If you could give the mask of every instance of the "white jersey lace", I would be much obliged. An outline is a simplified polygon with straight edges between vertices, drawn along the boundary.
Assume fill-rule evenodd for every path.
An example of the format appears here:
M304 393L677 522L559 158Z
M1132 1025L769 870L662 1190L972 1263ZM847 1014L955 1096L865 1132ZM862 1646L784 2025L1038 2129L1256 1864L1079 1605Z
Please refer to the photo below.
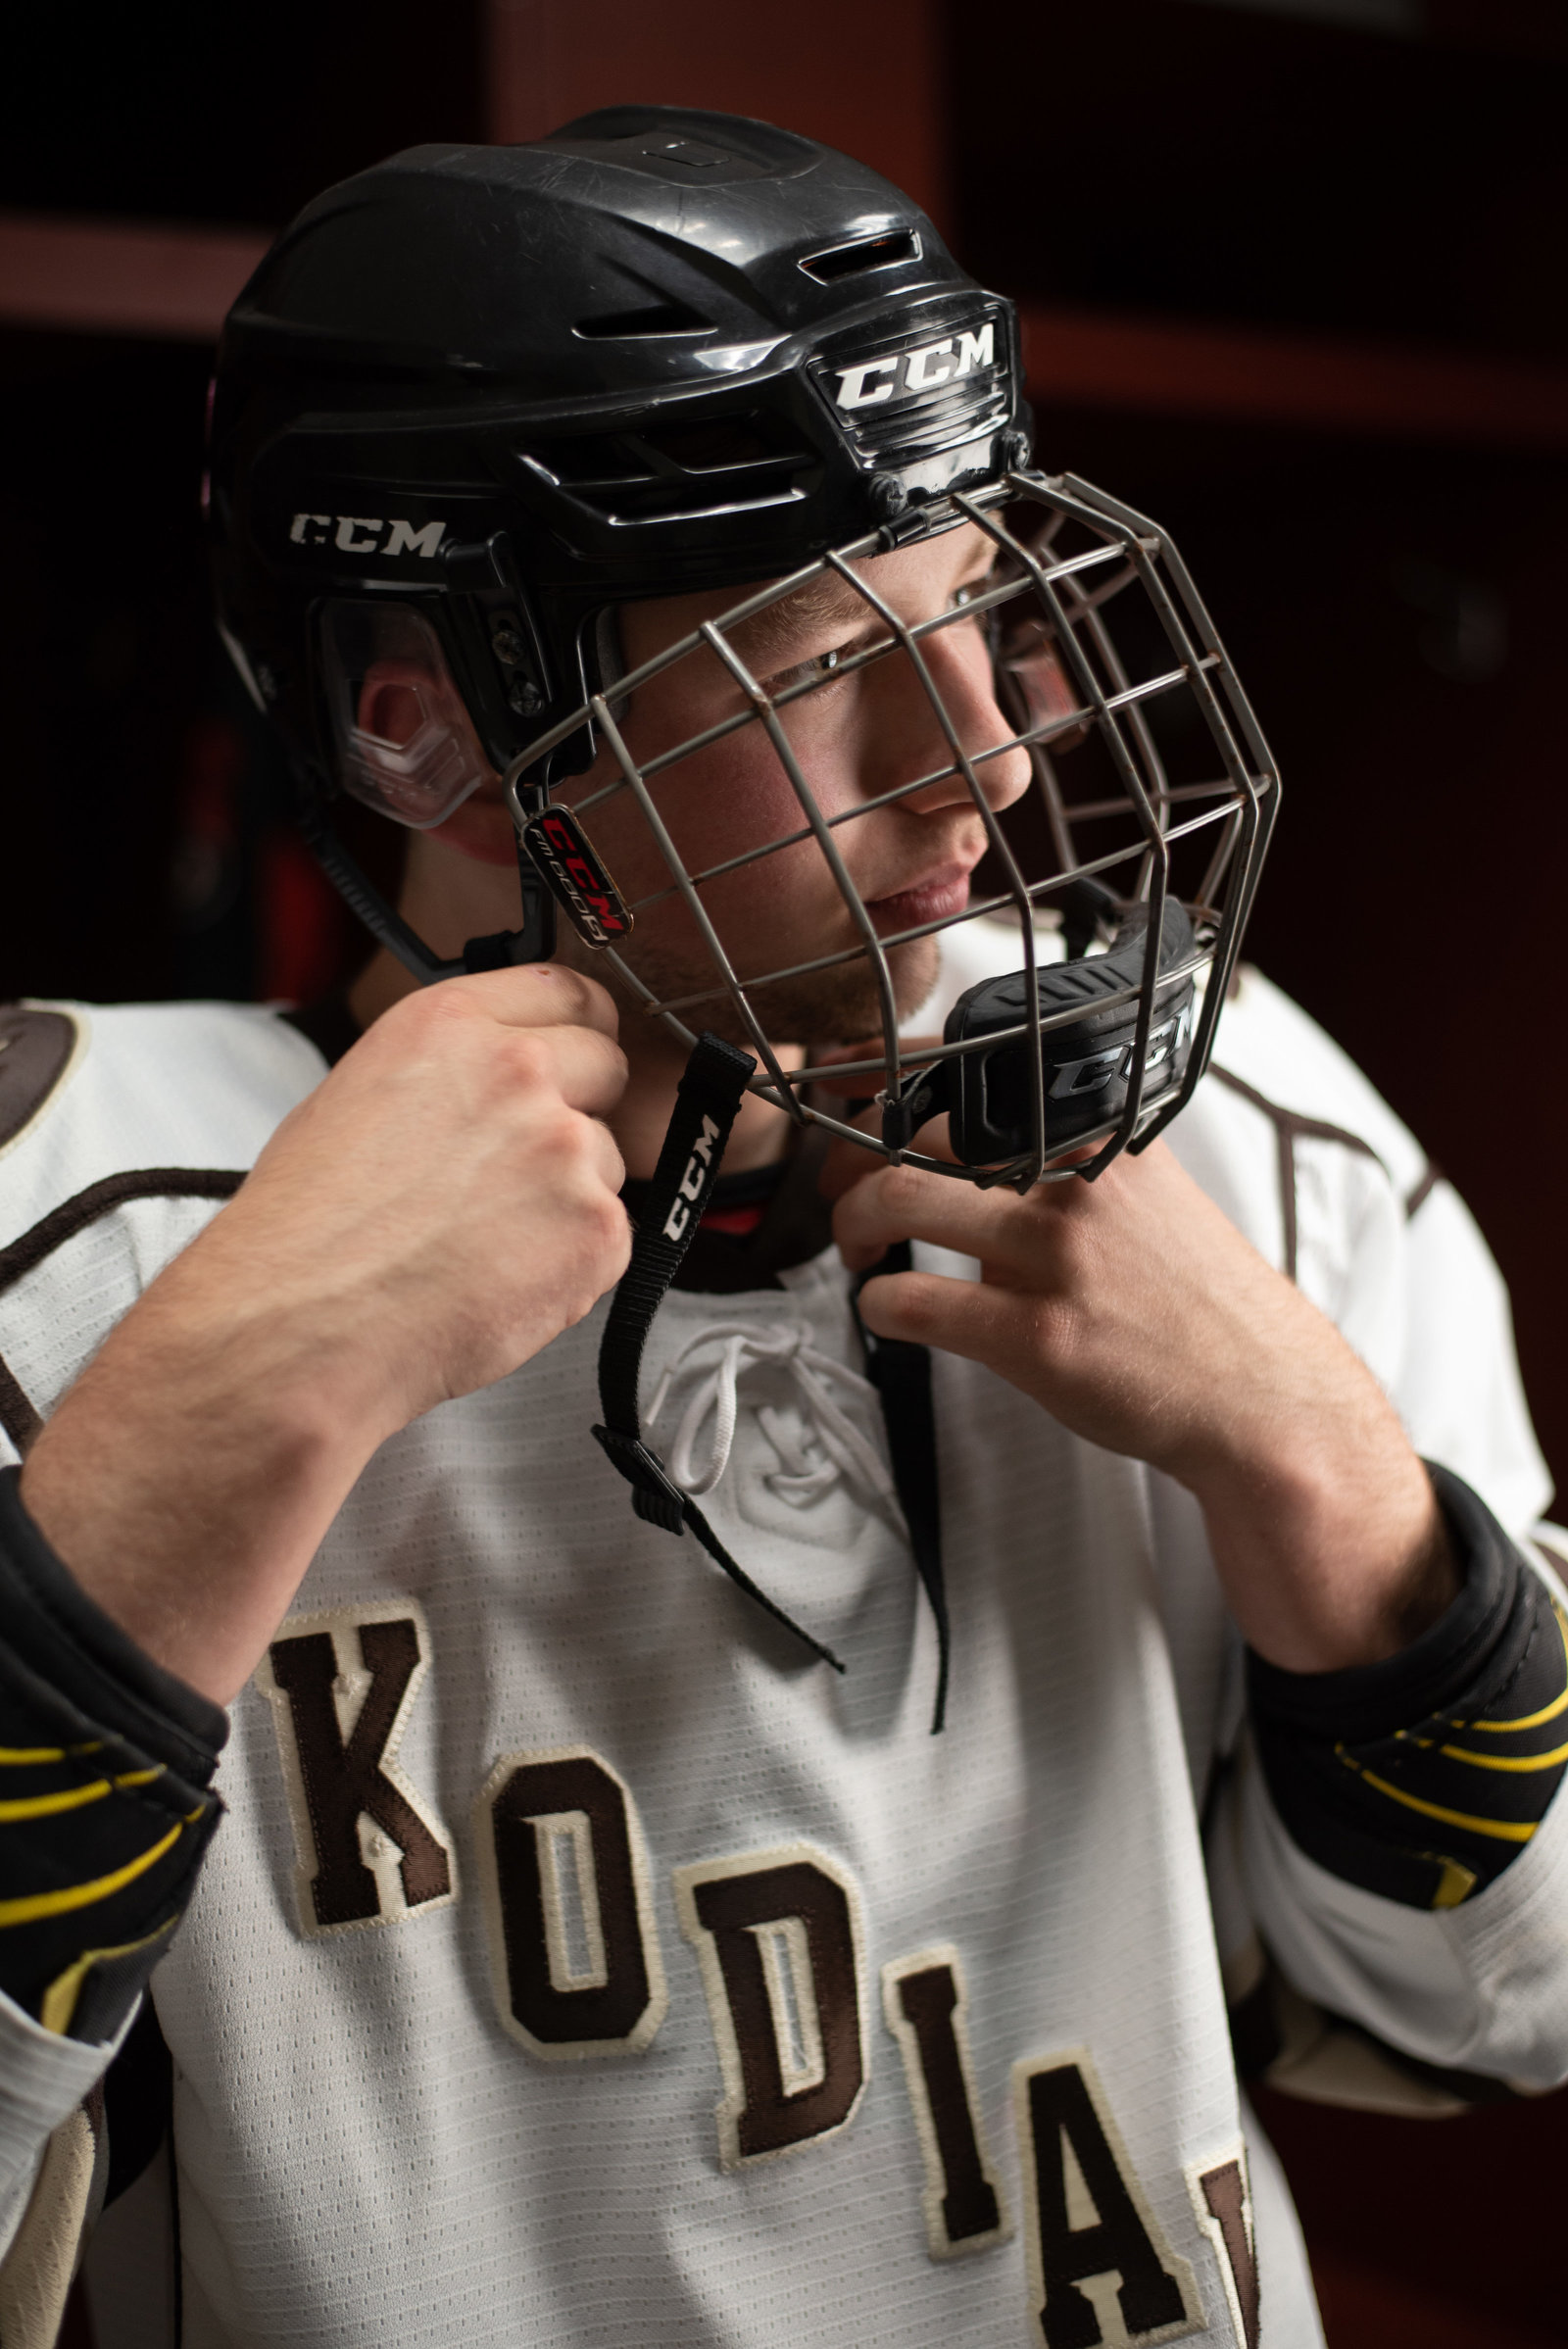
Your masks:
M903 1519L893 1480L882 1456L835 1395L834 1389L865 1405L875 1422L880 1402L870 1382L813 1345L810 1326L800 1320L769 1328L732 1321L715 1323L692 1338L663 1372L647 1415L650 1423L658 1421L676 1383L691 1374L696 1379L670 1451L668 1465L674 1481L695 1498L714 1491L728 1465L738 1420L740 1381L751 1368L766 1365L787 1371L793 1382L802 1423L767 1403L758 1407L758 1420L782 1464L764 1478L770 1490L794 1506L809 1507L841 1478L902 1531ZM695 1454L710 1419L706 1461L699 1465Z

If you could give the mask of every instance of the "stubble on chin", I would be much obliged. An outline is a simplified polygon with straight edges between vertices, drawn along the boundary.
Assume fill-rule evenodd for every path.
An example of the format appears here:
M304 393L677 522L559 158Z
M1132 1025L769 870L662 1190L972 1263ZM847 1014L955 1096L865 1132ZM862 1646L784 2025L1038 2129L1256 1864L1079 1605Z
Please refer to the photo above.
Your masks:
M862 954L853 960L801 977L760 982L742 978L748 1002L770 1043L821 1050L881 1036L882 1001L873 968ZM679 954L639 944L633 936L623 958L661 1003L679 1000L715 986L716 968L701 950ZM940 954L935 936L897 947L887 956L900 1022L917 1011L936 984ZM752 1049L752 1036L726 989L676 1014L689 1029L708 1030L744 1049ZM603 958L578 948L563 956L602 980L625 1006L649 1017L645 1003Z

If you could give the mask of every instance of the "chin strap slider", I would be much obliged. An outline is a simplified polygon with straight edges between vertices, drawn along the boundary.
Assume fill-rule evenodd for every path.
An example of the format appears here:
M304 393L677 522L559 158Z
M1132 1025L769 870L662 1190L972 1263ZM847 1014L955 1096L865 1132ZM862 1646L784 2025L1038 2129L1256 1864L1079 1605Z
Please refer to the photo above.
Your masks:
M634 1510L640 1518L677 1536L683 1534L686 1496L671 1481L661 1459L642 1441L602 1425L595 1425L591 1432L617 1470L631 1486Z

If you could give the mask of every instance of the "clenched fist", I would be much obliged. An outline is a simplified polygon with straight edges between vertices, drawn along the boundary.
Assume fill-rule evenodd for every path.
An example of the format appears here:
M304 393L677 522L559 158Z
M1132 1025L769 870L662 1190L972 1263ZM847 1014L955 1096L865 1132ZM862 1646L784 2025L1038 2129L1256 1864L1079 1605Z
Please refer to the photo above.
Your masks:
M606 1123L626 1082L612 1001L595 982L554 964L455 979L395 1003L278 1129L236 1197L146 1291L58 1407L25 1462L22 1498L79 1583L158 1662L225 1703L259 1659L341 1501L379 1443L434 1404L504 1377L582 1317L620 1275L630 1254L621 1159Z
M144 1300L171 1307L197 1295L230 1318L241 1301L269 1322L308 1323L313 1346L325 1349L380 1440L436 1403L501 1379L583 1316L625 1269L631 1235L618 1195L625 1171L605 1120L627 1080L612 1000L596 982L556 964L543 964L450 981L398 1002L281 1125L234 1200Z

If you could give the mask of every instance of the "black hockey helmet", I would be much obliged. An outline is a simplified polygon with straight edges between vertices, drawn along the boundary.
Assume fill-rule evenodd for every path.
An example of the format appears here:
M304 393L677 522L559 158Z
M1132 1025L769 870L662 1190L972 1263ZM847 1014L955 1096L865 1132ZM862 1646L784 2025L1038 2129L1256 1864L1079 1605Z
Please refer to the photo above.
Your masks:
M680 109L618 107L582 119L535 145L416 147L323 193L280 236L232 308L220 343L212 429L211 497L220 618L255 693L324 781L353 782L351 713L334 707L385 599L434 632L489 760L498 770L604 682L600 613L628 600L775 576L1028 456L1013 311L962 273L917 208L874 172L811 141L757 122ZM402 820L434 821L453 805L454 773L412 779ZM554 757L557 775L586 762L590 740L579 734ZM320 627L326 602L367 607Z
M969 521L994 542L998 569L965 619L989 630L1000 700L1039 780L1053 869L1026 876L1012 854L908 630L857 657L909 659L985 820L1023 969L964 995L935 1058L905 1062L884 953L790 750L778 709L757 692L733 721L766 725L851 910L882 1001L880 1148L901 1154L921 1119L947 1107L958 1159L983 1180L1030 1181L1090 1139L1109 1154L1165 1123L1200 1074L1278 796L1265 748L1188 575L1155 526L1081 482L1033 473L1014 311L960 270L920 210L863 165L768 124L687 109L615 107L529 145L416 147L323 193L278 239L235 304L220 339L211 437L211 509L219 619L233 659L293 754L307 833L368 927L423 980L550 952L554 894L634 992L678 1029L703 994L659 1001L617 952L637 906L605 923L592 843L552 796L612 749L610 790L652 797L614 719L640 677L623 675L615 612L636 600L776 581L747 611L829 564L864 592L862 560ZM329 806L342 790L417 828L438 824L492 772L503 775L518 834L524 921L444 963L405 927L336 840ZM738 976L710 928L715 982L791 1114L837 1121L774 1056L748 992L817 967ZM361 733L362 687L379 660L415 680L418 718L395 744ZM1115 952L1043 982L1033 935L1054 907L1073 957L1098 938ZM686 870L666 836L670 879L703 929L703 870ZM1076 793L1062 789L1052 754L1082 741Z

